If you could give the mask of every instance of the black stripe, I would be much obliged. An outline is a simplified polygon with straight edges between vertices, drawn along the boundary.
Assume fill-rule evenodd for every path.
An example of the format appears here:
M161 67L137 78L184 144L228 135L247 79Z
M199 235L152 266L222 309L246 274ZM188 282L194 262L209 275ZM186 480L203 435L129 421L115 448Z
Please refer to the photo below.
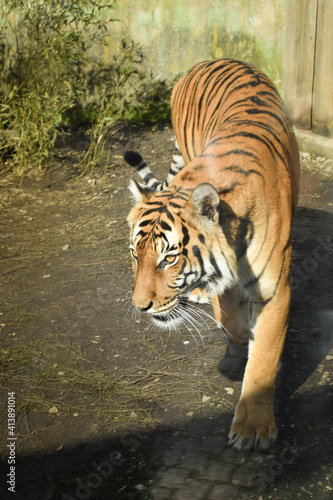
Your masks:
M150 181L148 180L155 179L155 177L153 173L151 172L147 174L143 177L143 179L147 185L148 182Z
M147 205L152 205L162 207L164 206L164 203L163 202L155 201L149 201L148 200Z
M270 218L269 214L266 214L266 218L265 223L266 221L265 232L264 237L259 250L256 256L252 262L252 267L254 263L260 255L263 247L265 245L268 232L269 222Z
M253 233L253 225L251 221L247 218L245 217L240 217L239 220L239 224L237 229L237 233L235 239L235 251L237 260L239 260L245 253L247 249L248 245L246 238L249 229L252 225L252 235Z
M156 208L158 207L150 209L143 213L142 217L145 217L153 213L158 213L159 215L162 211L162 207L160 208Z
M164 213L165 213L167 217L171 222L172 223L174 223L174 219L175 220L173 216L170 211L169 211L167 207L164 207L163 212Z
M150 220L145 220L143 221L142 221L139 223L139 227L144 227L148 225L153 221Z
M254 169L245 170L242 168L238 166L229 166L231 167L226 167L225 170L234 171L240 174L247 176L253 174L255 174L262 177L265 181L265 179L262 173Z
M182 224L182 229L183 237L182 244L183 242L183 247L187 247L185 246L188 244L190 237L189 239L189 234L188 230L185 225Z
M266 114L272 117L279 122L283 129L284 130L286 126L286 125L280 117L276 114L272 112L264 110L256 109L248 109L247 108L246 113L253 115L264 114Z
M145 168L149 166L147 165L146 161L144 161L142 162L138 165L135 166L135 168L136 168L139 173L140 171L141 170Z
M219 189L218 192L219 195L223 195L227 194L231 192L235 189L235 187L239 186L241 184L238 182L233 182L233 184L231 186Z
M221 278L222 276L221 270L220 270L214 257L212 253L210 253L209 259L210 257L210 262L214 268L215 270L216 276L217 278Z
M149 186L153 189L156 190L161 186L162 186L162 183L156 180L153 184L154 185Z
M168 224L164 221L162 220L160 223L161 228L164 230L172 231L172 229L169 224Z
M245 287L247 287L259 281L259 280L263 275L271 258L276 246L276 242L275 242L269 255L266 261L264 266L260 272L259 275L253 278L247 282L244 286Z
M169 205L175 208L181 208L181 206L171 201L170 200Z
M244 288L251 286L259 281L259 277L255 276L253 276L250 280L245 283Z
M256 140L261 142L266 146L267 146L273 156L272 148L271 147L272 145L268 139L249 132L245 132L241 131L227 136L224 136L216 139L212 141L208 144L207 148L220 141L225 141L229 139L239 137L243 137Z
M178 199L182 199L184 201L188 201L188 197L184 197L186 196L179 194L181 193L176 193L174 196L174 198Z
M201 275L200 280L206 274L202 257L199 247L196 245L195 244L192 248L193 253L194 255L198 260L200 265L201 271Z
M249 156L253 158L258 162L259 161L257 156L253 153L251 153L245 150L241 149L233 149L221 155L217 155L217 157L224 157L235 154L236 155ZM206 156L205 154L204 156Z
M187 263L186 259L184 259L183 263L179 271L179 275L182 274L185 268Z
M273 128L268 126L268 125L260 122L248 120L244 120L243 122L242 120L242 125L246 126L246 125L258 127L259 129L263 130L273 136L274 141L278 144L279 144L282 150L286 153L285 147L283 143L281 142L281 138L277 135ZM265 135L264 138L274 150L275 152L279 157L282 162L283 162L286 167L287 165L285 160L282 156L277 149L275 143L267 137ZM239 134L246 134L246 132L244 133L239 132Z

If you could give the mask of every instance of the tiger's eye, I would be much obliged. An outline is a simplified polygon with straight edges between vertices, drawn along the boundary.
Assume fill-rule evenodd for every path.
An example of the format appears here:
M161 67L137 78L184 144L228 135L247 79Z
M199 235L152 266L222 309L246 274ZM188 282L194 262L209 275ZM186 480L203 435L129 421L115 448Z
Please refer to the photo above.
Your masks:
M176 255L169 255L165 257L164 260L165 261L170 264L173 263L176 259Z

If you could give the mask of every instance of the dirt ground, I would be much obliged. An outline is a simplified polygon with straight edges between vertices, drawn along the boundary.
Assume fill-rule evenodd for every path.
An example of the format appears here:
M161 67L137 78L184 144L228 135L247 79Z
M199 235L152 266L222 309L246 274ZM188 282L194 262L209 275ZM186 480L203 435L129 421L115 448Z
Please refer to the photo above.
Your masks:
M10 174L0 177L1 199L1 307L0 311L1 343L1 498L12 498L10 479L15 483L15 499L71 499L161 499L195 500L333 498L333 451L332 405L333 315L332 293L333 161L303 153L301 192L294 225L293 289L289 328L276 390L276 411L279 435L276 445L266 453L240 453L227 446L227 436L234 409L240 394L241 382L229 379L218 372L217 365L226 352L226 341L210 319L201 327L202 342L195 331L181 331L180 336L154 330L143 316L135 316L129 304L132 276L128 248L128 230L126 220L131 204L127 188L133 170L121 160L125 149L140 151L160 178L164 178L174 151L171 127L118 127L113 130L108 143L109 164L78 178L77 165L89 143L83 130L61 138L46 172L25 176L21 190L16 190L20 179ZM15 427L7 420L15 412Z

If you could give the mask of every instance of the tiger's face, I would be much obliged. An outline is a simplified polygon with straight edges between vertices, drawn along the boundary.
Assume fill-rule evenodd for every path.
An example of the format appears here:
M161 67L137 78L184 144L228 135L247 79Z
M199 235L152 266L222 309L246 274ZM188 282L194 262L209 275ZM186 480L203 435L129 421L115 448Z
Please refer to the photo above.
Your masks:
M136 203L129 215L128 220L131 230L130 248L134 278L132 301L135 307L149 314L154 323L161 327L176 326L182 322L186 312L188 296L195 287L203 290L208 297L227 288L236 278L236 267L234 253L227 243L219 223L219 195L211 184L201 184L194 189L187 189L171 186L166 190L157 193L142 187L133 180L130 188Z

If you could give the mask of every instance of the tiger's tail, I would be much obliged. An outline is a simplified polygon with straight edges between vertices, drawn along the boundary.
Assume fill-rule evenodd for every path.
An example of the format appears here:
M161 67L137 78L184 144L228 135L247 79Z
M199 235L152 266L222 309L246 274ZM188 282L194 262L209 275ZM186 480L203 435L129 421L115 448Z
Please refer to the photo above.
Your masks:
M185 165L182 155L174 155L172 161L170 169L166 181L160 182L155 176L146 162L139 153L132 151L127 151L124 155L124 159L130 166L134 167L147 186L157 191L162 191L172 182L174 178L178 173ZM176 142L176 147L179 152L178 147Z

